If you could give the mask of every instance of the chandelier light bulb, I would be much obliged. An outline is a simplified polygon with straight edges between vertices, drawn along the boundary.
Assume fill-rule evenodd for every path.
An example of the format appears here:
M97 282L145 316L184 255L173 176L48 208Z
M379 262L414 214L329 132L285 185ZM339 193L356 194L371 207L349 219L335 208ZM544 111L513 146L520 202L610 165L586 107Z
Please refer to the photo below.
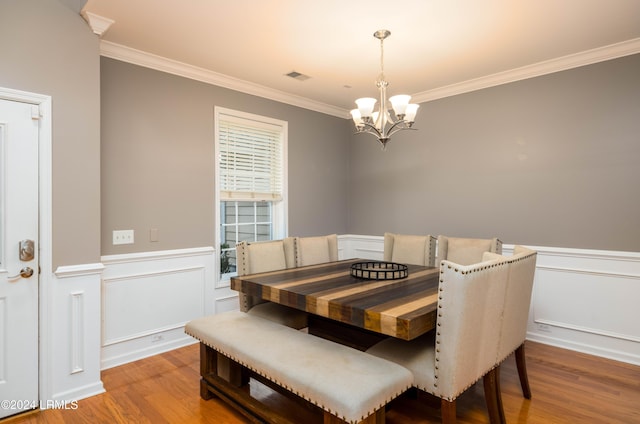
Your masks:
M358 128L363 126L363 120L360 111L357 109L352 109L350 112L353 120L355 124Z
M408 95L396 95L389 98L389 100L395 113L399 117L405 115L406 109L412 97Z
M363 118L372 117L373 110L377 101L375 98L361 98L356 100L356 103L361 116Z
M417 111L420 106L419 104L408 104L406 108L405 115L405 119L407 122L412 123L415 121L415 117L417 113Z

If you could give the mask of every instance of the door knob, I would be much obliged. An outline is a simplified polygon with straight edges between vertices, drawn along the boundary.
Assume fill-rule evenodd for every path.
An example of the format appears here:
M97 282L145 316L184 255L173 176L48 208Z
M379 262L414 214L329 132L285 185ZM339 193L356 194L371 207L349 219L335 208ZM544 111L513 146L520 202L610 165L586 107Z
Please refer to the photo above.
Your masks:
M28 278L32 276L34 272L32 268L28 267L25 267L21 269L19 275L9 276L8 279L15 279L19 277L26 278Z

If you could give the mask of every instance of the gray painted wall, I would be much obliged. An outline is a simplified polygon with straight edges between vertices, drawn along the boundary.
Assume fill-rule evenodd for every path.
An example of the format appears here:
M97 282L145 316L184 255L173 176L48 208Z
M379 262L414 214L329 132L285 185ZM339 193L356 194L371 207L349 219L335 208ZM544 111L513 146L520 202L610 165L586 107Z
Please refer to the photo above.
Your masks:
M386 152L381 152L375 139L366 135L351 136L351 175L348 232L355 234L381 234L385 231L440 234L464 237L500 237L504 242L548 246L630 251L640 251L640 54L421 104L415 132L402 132L393 137Z
M99 42L83 19L66 4L50 0L1 0L0 8L0 86L52 96L53 132L52 190L53 194L53 266L83 264L100 262L100 165Z
M208 246L214 246L214 154L214 105L288 121L289 234L302 236L347 232L348 159L346 143L350 128L346 120L168 74L107 58L101 58L102 145L101 153L102 173L102 255ZM112 230L135 229L135 245L112 245ZM158 228L159 242L149 242L150 228Z
M640 54L422 104L415 131L396 134L386 152L381 152L376 141L364 135L352 135L351 123L345 120L99 57L99 43L82 18L65 4L48 0L3 0L0 4L0 37L12 43L0 43L0 86L53 96L53 266L100 262L99 255L213 245L213 110L214 104L289 121L289 234L302 235L333 233L380 234L386 231L477 237L499 236L506 242L551 246L640 251L640 167L636 166L640 153ZM112 229L136 229L136 245L111 246ZM148 242L148 229L159 228L160 242ZM103 131L100 145L100 81L102 77Z

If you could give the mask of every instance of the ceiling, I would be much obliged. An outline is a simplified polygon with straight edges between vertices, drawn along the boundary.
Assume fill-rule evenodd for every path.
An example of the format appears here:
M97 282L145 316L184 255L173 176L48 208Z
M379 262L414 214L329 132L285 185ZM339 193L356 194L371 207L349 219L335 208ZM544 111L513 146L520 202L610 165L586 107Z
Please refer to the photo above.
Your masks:
M114 22L102 35L101 54L194 77L246 91L346 117L358 97L377 97L375 81L380 71L380 43L372 34L379 29L389 29L392 35L384 43L384 66L390 94L410 94L419 102L510 81L640 52L640 0L538 0L532 1L496 0L408 0L397 2L373 0L262 0L88 0L83 10ZM293 70L310 77L303 81L285 76Z

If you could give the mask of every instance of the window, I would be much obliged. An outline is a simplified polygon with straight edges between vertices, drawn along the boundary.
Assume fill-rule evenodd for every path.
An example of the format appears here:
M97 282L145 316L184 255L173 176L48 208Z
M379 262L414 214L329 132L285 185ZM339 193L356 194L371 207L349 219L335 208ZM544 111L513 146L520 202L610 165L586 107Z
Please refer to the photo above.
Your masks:
M219 242L220 254L219 272L221 279L225 279L236 272L236 243L242 241L258 241L275 239L284 237L286 232L286 160L287 122L221 108L215 108L215 139L217 176L216 180L217 194L217 233L216 238Z

